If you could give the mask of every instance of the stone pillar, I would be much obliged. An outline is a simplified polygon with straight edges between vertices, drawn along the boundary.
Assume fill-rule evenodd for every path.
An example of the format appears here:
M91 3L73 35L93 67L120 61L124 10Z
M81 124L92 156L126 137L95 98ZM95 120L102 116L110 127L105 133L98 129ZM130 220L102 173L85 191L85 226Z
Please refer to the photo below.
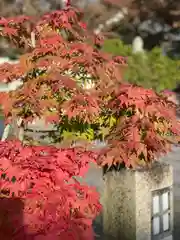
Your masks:
M169 165L161 164L155 164L152 169L146 170L139 170L135 171L126 169L123 169L118 172L110 172L106 173L105 177L104 192L102 196L103 212L103 217L104 239L109 240L150 240L155 239L151 237L152 226L151 222L152 214L152 195L153 191L160 189L168 188L168 187L172 188L173 182L173 173L172 169ZM171 221L173 212L172 205L172 193L171 196ZM172 239L172 235L171 237L166 239ZM165 239L164 237L159 239Z

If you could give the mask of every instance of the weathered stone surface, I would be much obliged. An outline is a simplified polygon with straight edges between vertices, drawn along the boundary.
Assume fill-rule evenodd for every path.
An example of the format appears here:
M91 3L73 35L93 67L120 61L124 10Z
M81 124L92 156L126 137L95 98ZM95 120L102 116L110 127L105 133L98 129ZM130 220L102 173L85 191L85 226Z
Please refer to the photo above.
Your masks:
M151 240L151 217L152 195L152 191L168 187L172 187L173 185L173 170L171 166L163 164L156 164L151 170L147 171L139 171L135 173L136 185L136 238L133 239L142 240Z
M138 171L134 171L125 169L118 172L110 172L106 174L105 178L104 193L102 197L103 208L103 223L104 229L105 239L110 240L110 239L127 240L151 240L151 217L152 191L163 188L169 187L173 185L173 174L172 167L168 165L157 164L150 170Z
M135 182L135 173L132 171L126 170L122 170L119 172L110 172L106 174L105 178L105 182L104 193L102 197L103 211L103 224L105 239L119 239L126 240L126 239L130 240L134 239L135 234L136 216L136 203L135 199L136 195Z

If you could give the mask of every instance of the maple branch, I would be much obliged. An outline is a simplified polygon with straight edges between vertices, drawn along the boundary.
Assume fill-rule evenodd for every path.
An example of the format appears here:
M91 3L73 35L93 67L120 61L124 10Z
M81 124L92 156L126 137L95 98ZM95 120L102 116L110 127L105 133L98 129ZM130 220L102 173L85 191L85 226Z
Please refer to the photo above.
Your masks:
M25 133L24 128L22 125L19 129L18 139L22 142L24 139L24 131Z
M24 131L25 133L24 129L24 125L23 120L24 119L20 118L16 120L17 125L19 129L18 136L19 141L21 141L21 143L24 139Z
M33 32L31 32L31 39L32 47L35 48L36 44L35 37L35 33Z
M9 124L7 124L3 132L2 136L1 141L5 141L8 137L10 131L11 125Z

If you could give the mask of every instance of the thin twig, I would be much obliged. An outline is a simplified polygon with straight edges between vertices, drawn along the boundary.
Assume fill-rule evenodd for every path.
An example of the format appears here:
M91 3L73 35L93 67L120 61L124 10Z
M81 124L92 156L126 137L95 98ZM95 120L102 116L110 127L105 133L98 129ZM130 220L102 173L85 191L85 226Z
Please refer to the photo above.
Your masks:
M34 32L31 32L31 43L33 48L35 48L36 45L35 34Z
M22 142L24 139L24 127L22 125L19 129L18 139Z

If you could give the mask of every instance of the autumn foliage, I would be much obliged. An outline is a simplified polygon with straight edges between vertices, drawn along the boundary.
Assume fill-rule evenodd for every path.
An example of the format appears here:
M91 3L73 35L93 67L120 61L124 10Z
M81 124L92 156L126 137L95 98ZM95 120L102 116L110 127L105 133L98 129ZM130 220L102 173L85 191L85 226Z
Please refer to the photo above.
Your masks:
M93 239L92 221L100 211L101 207L99 201L98 195L94 189L80 184L74 177L82 175L88 168L88 163L95 160L99 165L118 166L123 162L126 167L149 166L163 153L167 153L175 139L168 136L179 136L179 124L175 116L175 105L167 100L166 96L157 95L154 91L131 85L123 82L123 71L127 66L125 57L114 57L101 51L102 37L93 35L87 31L85 24L81 23L82 13L69 7L61 11L56 11L45 15L39 20L23 16L9 19L1 18L0 22L1 28L1 35L7 38L19 48L23 48L25 53L20 59L20 63L12 65L7 63L0 66L0 81L8 83L20 79L24 84L16 90L1 94L0 100L7 123L14 119L22 118L24 127L30 122L38 118L43 119L71 132L76 127L81 135L93 131L93 137L89 140L94 140L98 138L107 142L107 146L93 153L90 143L80 147L61 148L57 146L35 146L16 140L11 140L0 143L0 150L1 192L2 198L9 199L20 198L24 205L23 212L24 220L17 229L17 212L9 224L14 227L12 233L13 239L25 239L25 233L27 239L83 239Z
M13 231L10 239L59 239L63 238L68 239L93 239L93 232L91 227L93 218L98 214L101 208L99 201L99 197L95 190L86 186L80 185L80 183L71 177L76 176L81 176L87 168L89 161L92 161L92 154L78 149L68 149L64 150L53 147L23 147L20 142L7 141L6 143L1 143L0 149L1 153L1 161L0 165L1 169L1 197L16 199L18 196L24 204L23 212L24 222L18 222L20 213L13 216L11 213L10 219L3 218L3 227L5 224L5 229L1 229L1 234L11 227ZM7 232L4 238L8 236Z

